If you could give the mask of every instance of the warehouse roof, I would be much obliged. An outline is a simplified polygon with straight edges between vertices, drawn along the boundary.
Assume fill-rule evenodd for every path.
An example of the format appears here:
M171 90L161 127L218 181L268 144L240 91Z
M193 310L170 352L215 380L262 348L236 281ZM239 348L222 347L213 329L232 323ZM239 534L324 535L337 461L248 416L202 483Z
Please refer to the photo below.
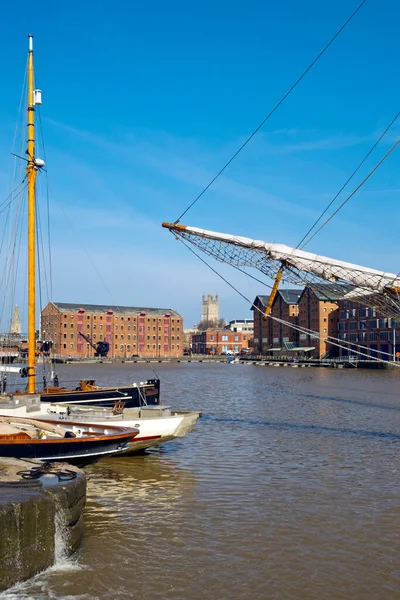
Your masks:
M278 290L277 295L280 295L285 303L293 305L298 304L303 291L304 290L300 288L296 289L285 289L281 288L283 289ZM252 311L255 307L266 308L268 304L270 296L264 295L258 295L255 299L251 308Z
M314 283L309 286L310 290L314 293L318 300L323 301L328 301L335 302L343 298L343 297L354 289L354 286L349 284L331 283ZM306 287L303 292L304 294L308 288Z
M103 305L79 303L51 302L59 310L63 312L76 312L82 308L87 312L92 313L106 313L110 310L117 314L139 314L143 312L150 316L162 316L168 313L173 317L182 317L179 313L173 309L169 308L140 307L130 306Z

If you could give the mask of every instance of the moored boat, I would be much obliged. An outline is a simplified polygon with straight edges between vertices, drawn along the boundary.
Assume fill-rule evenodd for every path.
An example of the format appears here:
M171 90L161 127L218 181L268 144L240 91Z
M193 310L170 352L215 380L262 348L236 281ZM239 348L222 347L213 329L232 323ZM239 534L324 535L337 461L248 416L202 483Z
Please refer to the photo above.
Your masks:
M94 379L85 379L80 381L79 386L75 389L70 389L58 386L47 386L40 394L40 398L42 402L86 404L95 404L96 406L113 407L116 402L122 400L127 407L138 407L148 405L158 405L160 401L160 381L157 379L151 379L139 384L135 383L129 386L111 387L105 387L97 386Z
M83 425L90 422L102 426L112 425L137 429L138 433L129 444L129 453L134 453L184 436L191 431L201 414L199 411L188 411L174 410L169 406L162 405L158 406L150 405L132 408L125 407L122 401L118 401L113 408L106 408L92 405L40 402L38 395L34 396L26 394L17 396L0 395L0 415L27 417L39 420L59 422L62 427L66 421L72 420Z
M64 421L61 427L59 422L54 420L42 421L25 417L5 416L0 416L0 457L47 460L53 462L67 462L81 467L97 461L102 457L119 453L127 449L127 444L138 434L138 430L129 428L112 425L103 426L98 424Z
M167 406L144 406L137 408L116 407L112 409L99 408L91 406L59 405L52 404L48 409L48 416L40 417L47 421L49 417L53 419L57 416L61 423L65 419L72 419L77 422L90 422L105 426L110 423L126 427L138 429L139 433L129 444L124 453L134 453L184 436L191 431L201 414L199 411L184 411L174 410Z

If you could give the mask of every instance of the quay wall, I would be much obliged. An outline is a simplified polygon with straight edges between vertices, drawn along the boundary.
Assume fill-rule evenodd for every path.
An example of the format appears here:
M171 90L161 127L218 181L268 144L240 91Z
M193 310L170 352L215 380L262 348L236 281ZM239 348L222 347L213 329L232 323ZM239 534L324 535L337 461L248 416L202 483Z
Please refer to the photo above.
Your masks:
M83 534L83 518L82 514L86 497L86 478L80 470L70 466L61 464L51 468L53 474L43 476L37 479L22 479L18 471L41 465L39 460L33 465L13 459L0 459L0 591L31 577L71 554L79 547ZM67 468L77 474L74 479L62 480L56 473Z
M251 356L247 357L233 356L227 356L194 355L175 358L145 358L123 359L107 358L85 359L74 359L55 361L71 364L75 363L86 364L93 364L97 363L108 364L116 364L125 363L129 364L144 363L235 363L269 366L311 367L339 368L392 369L398 367L400 361L395 362L397 363L369 360L361 360L345 358L327 359L309 359L297 360L264 356Z

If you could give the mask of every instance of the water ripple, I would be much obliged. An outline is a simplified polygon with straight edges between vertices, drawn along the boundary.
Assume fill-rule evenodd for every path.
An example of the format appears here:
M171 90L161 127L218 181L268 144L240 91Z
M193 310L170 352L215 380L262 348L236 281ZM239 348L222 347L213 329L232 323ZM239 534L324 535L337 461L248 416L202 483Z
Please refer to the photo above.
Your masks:
M178 408L200 408L204 415L190 436L142 456L104 460L89 468L85 540L77 559L81 569L73 574L48 572L33 583L27 583L20 597L92 600L105 598L152 600L202 600L206 597L218 600L378 600L398 600L400 585L400 541L399 530L400 488L398 474L398 441L400 437L400 402L398 373L315 369L271 369L239 365L194 364L158 365L164 401ZM146 365L102 365L90 367L92 376L109 385L117 378L122 383L147 378ZM79 365L71 367L77 380L88 368Z

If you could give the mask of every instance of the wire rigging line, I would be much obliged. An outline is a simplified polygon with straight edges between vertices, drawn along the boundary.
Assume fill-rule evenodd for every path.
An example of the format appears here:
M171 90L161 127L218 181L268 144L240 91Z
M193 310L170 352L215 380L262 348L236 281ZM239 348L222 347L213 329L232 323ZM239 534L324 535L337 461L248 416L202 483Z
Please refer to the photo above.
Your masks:
M0 205L0 214L6 210L10 205L27 186L27 183L25 186L18 194L14 196L16 193L19 187L25 183L26 179L25 177L14 189L4 200Z
M272 291L273 287L273 286L259 279L250 273L249 273L243 269L236 265L232 264L229 266L231 266L240 272L249 277L258 283L259 283L264 286L270 288Z
M51 242L50 213L49 183L48 182L47 168L45 172L46 184L46 196L47 218L47 226L48 248L49 274L50 298L52 298L53 283L52 278L52 265ZM40 135L42 144L43 154L43 159L47 165L47 162L43 130L41 114L40 106L39 104L38 109Z
M343 185L330 202L325 209L314 223L303 237L296 247L302 249L308 244L310 240L307 240L307 238L328 211L333 204L352 179L360 169L365 162L396 121L400 115L400 110L390 123L364 157L353 172L351 174Z
M213 184L246 146L276 111L291 93L304 78L337 38L363 6L367 0L363 0L354 11L310 64L268 114L228 161L201 192L178 218L174 223L175 224L179 223L180 219L186 214Z
M10 229L9 246L4 261L4 267L2 277L0 283L0 291L3 291L2 295L2 304L0 309L0 313L2 320L6 319L5 327L9 330L12 315L11 313L14 300L16 285L17 269L21 245L22 229L24 214L23 208L24 204L24 197L17 206L17 210L12 223L10 223ZM9 302L8 308L9 314L7 318L7 301Z
M109 295L112 302L115 306L117 304L109 288L106 284L104 280L91 257L85 247L80 240L78 235L71 221L66 213L63 208L62 204L57 204L58 207L63 214L69 225L71 229L74 233L78 242L90 263L94 269L102 284Z
M37 227L36 228L36 236L37 258L37 266L39 289L39 301L40 313L44 307L42 299L43 286L42 288L42 270L44 276L45 284L45 288L48 301L52 299L49 296L49 289L48 282L46 265L44 252L44 248L40 215L37 199L36 197L35 206L35 211ZM40 260L40 254L42 254L42 260Z
M9 306L10 314L9 323L11 327L11 325L14 308L19 270L20 258L22 245L22 241L24 220L24 214L23 210L24 204L24 200L22 200L20 213L18 219L17 228L15 232L16 252L16 256L14 252L13 276L12 289L10 295L10 308Z
M41 222L41 216L39 208L39 201L40 193L36 193L35 209L37 228L37 252L38 268L41 269L41 263L42 261L44 276L46 293L47 297L47 301L51 301L51 297L49 294L48 268L46 263L45 248L43 240L43 228ZM40 260L40 252L42 257ZM40 185L40 178L39 180L39 187Z
M339 206L319 228L314 233L307 241L302 247L303 248L307 244L328 224L333 218L345 205L356 193L367 181L395 149L400 143L400 138L393 145L390 149L376 165L353 191Z
M28 63L27 59L24 73L24 77L23 84L21 90L20 98L17 113L17 117L15 125L14 134L11 150L16 151L17 150L16 143L19 128L20 126L20 136L21 134L20 147L21 151L22 151L24 135L24 121L25 115L22 109L24 101L27 81ZM17 169L19 172L21 168L21 164L15 163L15 161L12 162L11 153L10 158L10 188L11 186L11 181L17 179ZM14 177L11 177L12 170L14 173Z

